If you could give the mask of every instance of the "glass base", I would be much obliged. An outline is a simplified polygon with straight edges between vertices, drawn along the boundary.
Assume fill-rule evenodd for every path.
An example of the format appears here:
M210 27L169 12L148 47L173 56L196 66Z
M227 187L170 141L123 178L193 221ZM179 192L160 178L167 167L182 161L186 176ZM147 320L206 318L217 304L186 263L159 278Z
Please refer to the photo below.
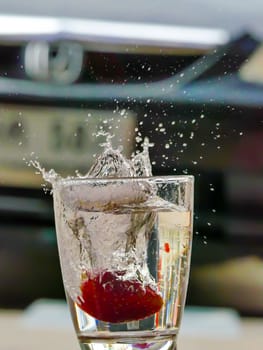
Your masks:
M94 339L79 339L81 350L142 350L146 349L153 350L177 350L176 342L176 338L172 337L174 338L162 340L147 339L147 340L143 342L138 342L134 339L130 340L129 342L125 342L120 339L112 341L108 341L104 339L99 342L98 341L94 342Z

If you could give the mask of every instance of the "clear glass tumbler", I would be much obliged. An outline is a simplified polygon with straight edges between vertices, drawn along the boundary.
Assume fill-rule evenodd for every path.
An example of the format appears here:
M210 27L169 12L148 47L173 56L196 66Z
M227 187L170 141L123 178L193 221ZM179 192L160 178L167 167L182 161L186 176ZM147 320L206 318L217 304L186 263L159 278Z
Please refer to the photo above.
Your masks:
M193 208L193 176L164 176L162 177L128 178L110 178L66 179L57 181L53 186L56 228L61 266L65 291L75 329L81 348L97 350L110 349L117 350L148 349L176 349L176 341L185 302L189 274L192 236Z

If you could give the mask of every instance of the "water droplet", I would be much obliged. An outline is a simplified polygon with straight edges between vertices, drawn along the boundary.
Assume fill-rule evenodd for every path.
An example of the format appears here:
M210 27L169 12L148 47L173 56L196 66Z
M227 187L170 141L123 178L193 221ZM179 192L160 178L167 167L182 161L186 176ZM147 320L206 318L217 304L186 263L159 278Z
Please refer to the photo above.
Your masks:
M195 124L196 123L196 119L193 119L192 122L192 124Z
M182 73L181 72L180 77L184 77L184 73Z
M239 135L242 136L243 134L243 132L240 132Z
M170 147L170 146L167 142L165 145L166 150L167 149L171 148Z
M201 114L200 117L200 119L203 119L205 117L204 114Z

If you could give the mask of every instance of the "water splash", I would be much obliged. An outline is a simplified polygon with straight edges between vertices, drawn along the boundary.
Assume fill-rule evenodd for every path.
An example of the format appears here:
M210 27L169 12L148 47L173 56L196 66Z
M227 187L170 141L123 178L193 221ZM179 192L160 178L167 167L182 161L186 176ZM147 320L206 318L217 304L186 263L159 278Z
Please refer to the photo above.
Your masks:
M99 131L95 137L104 136L106 141L100 144L103 150L101 154L97 156L94 163L85 175L80 174L77 169L75 172L75 176L69 176L65 179L74 179L79 178L83 179L87 178L120 177L147 177L152 176L152 168L148 149L154 145L150 142L148 138L145 138L142 145L143 151L138 152L129 159L124 156L122 152L123 150L121 146L115 149L112 145L112 141L113 135L103 131ZM30 160L28 163L29 166L33 166L42 176L44 180L54 186L56 182L64 178L53 169L47 170L42 166L38 160Z
M45 181L51 183L52 185L60 179L62 179L62 178L54 169L50 169L48 172L43 166L42 167L39 161L35 160L30 160L28 163L29 166L33 166L42 176Z

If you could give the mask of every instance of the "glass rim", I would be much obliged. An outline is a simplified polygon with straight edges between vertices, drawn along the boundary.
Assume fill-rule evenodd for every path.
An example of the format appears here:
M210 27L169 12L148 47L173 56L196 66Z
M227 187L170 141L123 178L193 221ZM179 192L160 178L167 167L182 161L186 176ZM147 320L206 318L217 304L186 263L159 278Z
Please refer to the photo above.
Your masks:
M185 182L194 183L194 179L195 179L193 175L152 175L154 176L122 177L74 177L62 178L58 179L54 182L53 187L66 185L73 185L90 184L96 182L99 184L116 182L116 183L125 181L129 182L133 182L146 181L158 183L164 183L181 182Z

